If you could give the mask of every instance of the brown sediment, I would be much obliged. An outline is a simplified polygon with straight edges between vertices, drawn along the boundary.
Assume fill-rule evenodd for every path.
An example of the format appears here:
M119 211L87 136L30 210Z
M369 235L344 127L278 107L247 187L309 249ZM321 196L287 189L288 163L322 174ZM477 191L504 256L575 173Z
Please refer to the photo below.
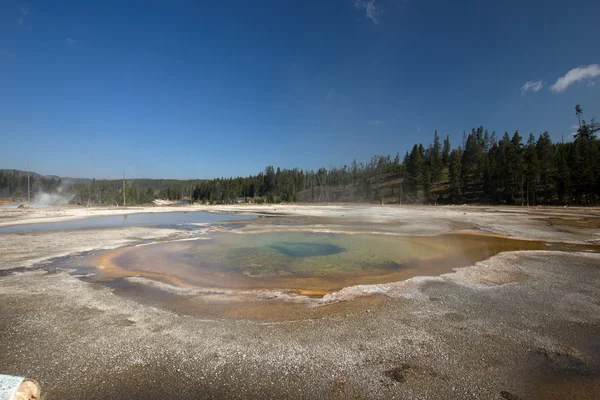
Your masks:
M453 231L446 234L447 235L453 235L457 236L460 235L471 236L475 236L487 238L494 238L511 240L515 240L515 239L504 235L497 234L468 229ZM533 242L539 242L539 241L523 239L517 239L518 240Z
M322 306L315 303L282 301L277 298L258 298L240 290L236 295L226 294L216 294L182 295L154 288L150 285L130 281L128 285L120 286L114 289L114 293L125 298L132 299L149 306L171 311L179 315L186 315L204 319L226 319L259 321L267 323L273 323L337 317L345 317L356 314L360 314L391 301L389 297L381 295L373 295L356 298L351 302L333 302Z
M147 271L140 271L136 274L133 274L129 271L118 266L114 261L115 258L126 251L131 248L125 247L113 251L99 256L99 263L97 267L100 273L99 281L105 280L105 279L117 277L129 277L137 275L141 275L150 278L168 282L180 287L192 287L182 280L170 275L163 273L158 273Z
M557 379L551 381L545 380L537 382L534 389L533 398L537 399L554 400L572 399L585 400L597 400L600 393L600 378L577 377L573 377Z

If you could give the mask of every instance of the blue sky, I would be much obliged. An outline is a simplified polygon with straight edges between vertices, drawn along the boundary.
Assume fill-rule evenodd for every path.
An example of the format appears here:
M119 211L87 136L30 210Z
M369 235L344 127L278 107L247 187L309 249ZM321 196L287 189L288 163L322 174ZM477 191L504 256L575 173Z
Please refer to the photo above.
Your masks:
M430 143L435 129L455 145L462 140L462 131L481 125L498 133L519 131L525 137L548 130L555 141L570 137L575 122L574 105L580 103L587 118L600 115L600 30L597 23L600 7L599 1L503 1L363 0L215 2L179 1L1 1L0 8L0 167L25 169L29 158L32 171L63 176L109 178L121 176L123 169L130 177L201 178L255 174L267 165L307 168L349 164L352 160L367 161L373 154L404 154L415 143Z

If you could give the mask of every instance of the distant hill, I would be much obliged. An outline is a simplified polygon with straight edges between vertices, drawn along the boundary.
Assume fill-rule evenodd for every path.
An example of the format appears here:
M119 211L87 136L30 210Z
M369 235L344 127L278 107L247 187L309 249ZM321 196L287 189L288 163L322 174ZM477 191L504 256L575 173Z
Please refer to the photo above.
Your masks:
M83 183L90 183L93 179L85 178L80 178L62 177L55 175L42 175L36 172L30 171L29 173L31 177L40 177L46 179L61 179L62 182L66 184ZM5 172L12 173L17 172L18 176L22 177L22 176L26 177L28 173L27 171L12 169L0 169L0 171Z
M169 186L182 185L180 186L194 185L201 181L197 179L192 180L166 179L140 178L125 178L129 183L134 182L138 187L147 188L158 189ZM62 183L67 185L78 184L90 184L94 180L91 178L81 178L63 177L55 175L42 175L33 171L30 171L30 176L35 178L52 179L60 179ZM26 171L14 169L5 169L0 169L1 172L13 174L15 171L19 177L26 177L28 172ZM116 184L122 181L120 179L96 179L97 182L105 181L111 184Z
M12 173L16 172L18 176L27 176L27 171L12 169L0 169L0 172L8 173ZM46 177L32 171L30 172L30 176L39 177ZM54 176L47 176L48 178L49 179L53 177ZM55 176L55 178L58 178L58 176Z

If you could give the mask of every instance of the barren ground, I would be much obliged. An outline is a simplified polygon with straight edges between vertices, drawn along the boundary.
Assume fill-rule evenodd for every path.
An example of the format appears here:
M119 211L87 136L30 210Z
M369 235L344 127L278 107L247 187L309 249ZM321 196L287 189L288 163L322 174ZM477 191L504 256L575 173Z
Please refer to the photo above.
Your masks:
M153 240L185 238L188 232L171 229L130 227L0 235L0 337L0 372L38 379L49 399L210 398L369 398L595 399L600 397L600 255L580 252L509 252L438 277L417 278L392 284L347 288L328 296L326 304L314 306L310 319L303 312L275 321L240 318L203 319L144 303L98 283L88 283L60 270L42 270L39 265L60 257ZM365 230L374 229L409 235L432 235L454 231L465 231L555 242L596 243L600 240L600 209L478 207L279 206L165 207L113 209L0 209L0 225L63 220L92 216L144 212L207 210L291 215L303 221L302 229L336 230L349 222ZM281 300L271 299L255 305L277 314ZM243 228L252 231L266 229L264 220L256 220ZM296 229L287 225L276 229Z

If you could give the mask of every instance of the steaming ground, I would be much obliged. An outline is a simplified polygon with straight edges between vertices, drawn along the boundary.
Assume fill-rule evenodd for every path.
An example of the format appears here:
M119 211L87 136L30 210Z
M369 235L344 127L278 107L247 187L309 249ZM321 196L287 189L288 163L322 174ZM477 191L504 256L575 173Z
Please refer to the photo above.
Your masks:
M0 372L31 377L40 381L51 399L208 398L478 398L519 399L600 398L600 254L541 252L509 252L446 275L366 288L346 288L327 299L342 301L321 307L316 318L274 322L240 319L207 320L179 314L119 296L103 285L86 283L63 272L45 272L26 268L53 257L148 240L184 238L185 232L144 228L107 229L0 235L0 269L26 267L18 272L0 277ZM525 210L506 208L447 207L274 207L241 207L246 212L287 213L324 229L349 221L402 234L433 234L457 230L502 234L520 238L587 243L599 240L598 210ZM0 223L60 220L121 213L125 210L68 208L57 210L0 210ZM251 222L244 230L265 229L259 222ZM380 295L355 297L369 291ZM148 209L129 209L125 212L144 212ZM241 208L219 207L223 211Z
M73 193L69 190L68 186L60 185L56 190L51 193L47 193L42 191L38 191L34 196L31 202L30 206L37 208L60 206L64 206L68 204L75 197L75 193Z

